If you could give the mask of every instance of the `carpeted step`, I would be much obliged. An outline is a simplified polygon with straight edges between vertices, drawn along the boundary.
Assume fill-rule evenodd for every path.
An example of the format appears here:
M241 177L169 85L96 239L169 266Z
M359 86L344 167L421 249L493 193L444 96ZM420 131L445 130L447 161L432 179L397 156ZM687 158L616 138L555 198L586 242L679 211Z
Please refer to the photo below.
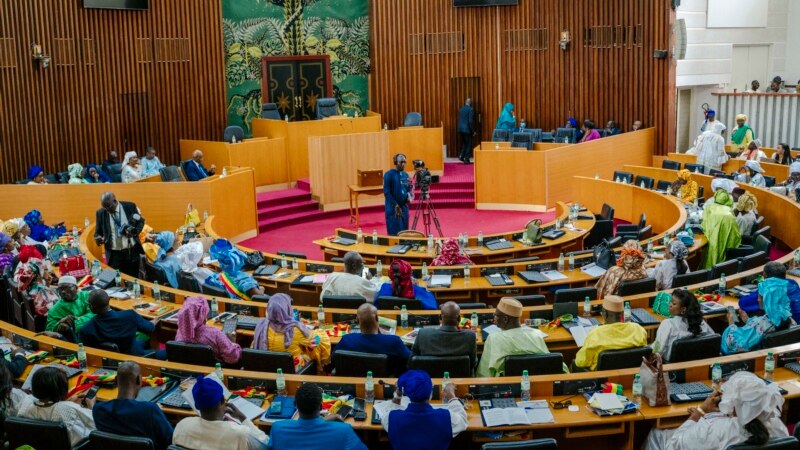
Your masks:
M299 213L311 214L319 211L319 207L316 202L309 200L308 201L265 207L267 208L259 208L257 212L259 219L273 217L279 217Z
M299 189L294 188L284 190L269 192L257 193L257 206L259 209L307 201L311 201L311 196L309 192Z
M309 179L301 179L297 181L296 188L310 193L310 183Z

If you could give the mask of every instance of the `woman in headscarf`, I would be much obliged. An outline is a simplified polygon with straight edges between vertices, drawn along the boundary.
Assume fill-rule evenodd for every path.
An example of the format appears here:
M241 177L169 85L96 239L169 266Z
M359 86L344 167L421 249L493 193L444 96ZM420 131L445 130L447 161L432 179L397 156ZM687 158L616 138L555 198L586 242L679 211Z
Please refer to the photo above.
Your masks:
M598 292L598 297L602 299L609 295L616 295L621 282L647 278L647 273L644 267L645 256L638 241L634 240L629 240L624 243L616 265L611 267L601 276L596 285Z
M57 224L52 227L46 225L41 214L42 213L35 209L27 213L24 218L25 223L30 227L30 238L37 242L48 242L61 236L66 232L66 228L63 224L63 222Z
M760 345L764 335L770 332L785 329L793 324L788 293L788 283L786 279L775 277L768 277L758 285L758 299L760 309L764 311L764 315L749 318L746 312L739 310L739 317L744 325L740 327L736 325L735 317L729 314L728 319L729 325L722 334L722 354L728 354L749 351L756 348Z
M154 265L162 268L165 272L167 280L172 288L178 288L178 273L181 269L181 264L174 254L173 247L175 240L175 234L169 231L164 231L157 234L155 239L155 243L158 247L157 254Z
M410 264L403 260L395 259L389 267L389 277L392 283L383 283L380 289L376 296L376 308L378 305L378 299L383 296L391 296L412 299L417 299L421 301L423 308L433 310L438 309L438 304L433 294L423 287L417 286L412 277L412 268Z
M225 289L231 298L237 298L246 300L250 300L253 295L259 295L264 293L262 289L254 278L241 270L244 265L247 257L244 253L237 249L227 239L217 239L209 250L211 258L217 261L222 271L206 279L205 283L216 287Z
M697 155L696 162L704 167L704 173L708 174L711 169L720 170L722 165L726 163L729 159L729 155L725 152L725 142L724 133L726 129L725 125L718 121L712 121L704 132L698 137L695 143L694 152Z
M498 129L512 131L516 128L516 118L514 110L515 109L513 104L509 102L505 104L498 120L495 128Z
M125 183L134 182L142 178L142 168L139 162L139 158L135 151L130 151L126 153L122 164L121 181Z
M692 203L697 199L698 191L698 186L696 182L691 179L691 171L684 169L678 172L676 181L671 185L671 192L682 200L688 203Z
M28 178L29 182L27 184L31 185L35 185L48 184L48 182L44 176L44 171L42 167L38 165L32 165L28 171Z
M112 178L104 172L94 164L88 164L85 171L85 181L90 184L99 183L110 183Z
M750 160L759 161L763 158L767 158L766 154L760 149L761 145L761 141L759 139L755 139L749 143L746 150L739 155L737 159L744 160Z
M83 172L84 170L81 164L75 163L68 166L69 179L68 184L85 184L86 180L83 177Z
M581 138L579 142L587 142L601 138L600 134L597 130L595 125L592 121L588 119L584 121L582 130L584 134L582 138Z
M738 182L744 183L759 187L766 187L766 181L762 174L764 171L759 162L754 160L749 160L740 168L739 173L735 176L735 180Z
M794 160L792 157L789 145L785 143L779 143L776 149L771 158L778 164L785 165L791 165Z
M149 224L145 224L139 234L138 238L146 257L150 263L154 263L158 256L159 246L155 242L155 238L156 236L153 229Z
M193 240L186 244L180 246L175 252L175 256L180 262L181 271L185 273L190 274L201 284L210 276L215 275L210 269L199 266L204 256L204 248L202 240Z
M433 259L430 266L445 266L469 264L474 264L469 257L461 253L460 247L457 241L453 238L449 238L442 246L441 253Z
M671 288L675 276L687 273L689 269L686 259L688 255L688 250L681 240L677 239L673 239L667 246L665 253L665 259L657 263L651 274L649 269L648 274L656 280L657 290L663 290Z
M789 166L789 177L782 183L769 189L772 191L787 196L794 201L798 201L797 196L797 189L800 188L800 160L796 160Z
M749 146L751 142L755 139L754 132L750 126L746 125L748 118L745 114L740 114L736 116L737 125L733 130L731 137L731 140L738 152L744 152Z
M712 201L708 201L704 206L703 215L701 226L708 243L705 259L704 268L710 268L714 265L726 259L726 250L738 247L741 242L741 234L732 210L733 203L731 195L723 188L716 190Z
M36 315L45 317L52 306L59 300L59 296L57 292L46 283L50 275L40 253L33 246L23 246L20 251L19 262L14 277L14 281L17 285L18 292L29 296L33 302Z
M720 391L715 391L698 407L689 408L689 418L679 428L670 430L654 429L648 436L645 450L724 450L736 444L746 444L759 447L767 442L771 438L788 437L788 431L781 419L781 411L784 400L776 383L767 384L755 374L744 371L734 373L722 386Z
M241 359L241 346L234 342L235 334L232 339L224 334L220 329L206 325L209 309L209 305L204 297L194 296L185 299L178 314L178 328L176 336L176 341L198 344L203 344L211 346L215 358L227 364L235 364Z
M745 192L740 195L734 209L739 230L742 236L749 236L752 232L757 218L754 210L757 208L757 200L753 195L748 192Z
M267 307L266 318L259 321L255 329L252 348L257 349L291 353L297 370L315 360L317 366L317 371L321 373L325 365L329 363L331 355L331 346L330 339L323 330L310 330L302 323L294 319L292 307L292 300L288 295L280 293L270 297Z
M4 275L13 268L14 258L13 252L16 248L15 243L7 233L0 232L0 275Z

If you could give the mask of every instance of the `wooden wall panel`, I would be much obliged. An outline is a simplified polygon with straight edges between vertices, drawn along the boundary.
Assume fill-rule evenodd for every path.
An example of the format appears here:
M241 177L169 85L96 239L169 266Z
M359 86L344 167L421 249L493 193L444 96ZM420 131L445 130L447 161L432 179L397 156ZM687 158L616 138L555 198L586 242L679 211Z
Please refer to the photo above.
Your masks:
M110 149L142 151L146 146L154 146L165 163L178 163L180 138L213 140L220 139L225 125L225 82L221 25L221 0L150 0L149 11L86 10L80 0L0 0L0 62L0 181L9 182L24 178L28 167L34 163L42 165L47 172L64 171L69 163L101 162ZM50 67L43 70L32 60L30 46L34 39L52 59Z
M588 0L521 0L517 6L469 8L453 8L451 0L419 0L385 1L375 0L371 4L373 70L371 86L371 109L380 112L391 127L400 125L408 111L421 111L425 126L444 125L448 154L454 157L458 152L456 128L457 112L448 106L464 100L449 98L451 78L480 77L480 88L472 96L477 103L483 138L489 137L502 107L508 100L516 105L517 118L526 118L528 125L550 130L566 122L570 110L577 119L592 118L600 127L613 118L626 130L636 120L642 120L646 126L657 128L656 153L664 154L674 147L675 83L675 62L670 58L657 60L652 56L655 49L671 49L673 14L668 0L610 0L599 2ZM463 32L464 43L462 52L435 53L436 37L429 34ZM520 45L515 36L527 34L547 37L546 46ZM422 54L411 54L410 35L426 34L426 48ZM572 43L566 52L559 48L558 41L562 30L570 31ZM594 46L584 46L584 30L592 27Z

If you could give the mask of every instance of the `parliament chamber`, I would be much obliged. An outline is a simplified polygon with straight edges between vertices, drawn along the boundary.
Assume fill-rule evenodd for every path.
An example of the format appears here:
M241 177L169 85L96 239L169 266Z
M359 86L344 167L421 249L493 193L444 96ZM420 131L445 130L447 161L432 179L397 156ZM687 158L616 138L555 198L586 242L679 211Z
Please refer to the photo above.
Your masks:
M754 173L750 161L738 158L732 116L744 108L765 130L758 145L768 157L798 134L790 116L799 94L718 92L712 94L730 127L721 139L730 158L710 172L681 147L699 124L679 91L686 76L671 54L680 2L619 0L606 7L572 0L354 0L347 11L333 0L250 2L242 0L85 0L80 2L32 0L25 5L0 0L0 25L0 102L0 244L0 346L6 355L0 378L0 409L7 448L192 450L226 448L646 449L713 448L708 440L676 444L686 430L717 420L736 422L737 435L713 442L719 449L800 448L800 327L792 317L800 312L800 291L768 292L776 262L790 286L800 283L800 192L795 164L764 158ZM155 406L174 432L164 443L122 419L111 429L97 408L135 399ZM737 394L727 380L750 373L766 382L746 406L771 401L758 418L738 425L748 407L725 405ZM662 343L685 293L691 297L706 332ZM593 331L635 324L645 342L617 347L600 341L595 362L585 366ZM440 335L440 353L421 354L419 337L434 329L471 337L471 360ZM394 348L351 351L356 338L373 334L392 336L405 353L401 368L393 366ZM108 310L119 315L133 343L96 340ZM65 373L67 396L37 400L48 365ZM733 329L750 331L758 317L766 323L755 346L731 350ZM687 269L670 274L668 287L657 274L678 241ZM751 202L755 225L740 233L736 217L739 198ZM400 414L421 407L431 414L400 434ZM728 208L723 230L739 237L723 238L709 225L719 206ZM617 280L632 254L641 255L641 276ZM44 22L32 46L18 45L27 22ZM332 288L341 275L358 278L373 298L354 288ZM391 180L405 170L404 207L395 199ZM322 404L308 414L308 386L318 389ZM69 401L72 415L43 412ZM768 181L765 188L748 183L758 171ZM105 183L89 173L90 166L111 176ZM388 222L404 220L402 232L393 234ZM780 422L761 433L752 423ZM34 99L29 111L18 106L26 96ZM30 136L21 128L26 121L36 125ZM57 106L39 96L62 96ZM704 105L703 141L710 106ZM789 315L772 326L771 314ZM633 331L613 338L632 342ZM138 368L132 389L130 361ZM201 406L210 391L216 404ZM502 338L507 349L496 362ZM120 253L137 259L120 263Z

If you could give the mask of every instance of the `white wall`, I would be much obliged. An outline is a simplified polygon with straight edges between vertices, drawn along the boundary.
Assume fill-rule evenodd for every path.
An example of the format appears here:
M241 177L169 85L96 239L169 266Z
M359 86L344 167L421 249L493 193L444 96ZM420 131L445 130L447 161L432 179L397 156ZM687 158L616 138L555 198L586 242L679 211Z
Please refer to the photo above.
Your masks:
M789 0L788 24L790 24L787 31L787 38L786 42L789 44L786 50L786 74L787 84L795 84L800 78L800 0Z

